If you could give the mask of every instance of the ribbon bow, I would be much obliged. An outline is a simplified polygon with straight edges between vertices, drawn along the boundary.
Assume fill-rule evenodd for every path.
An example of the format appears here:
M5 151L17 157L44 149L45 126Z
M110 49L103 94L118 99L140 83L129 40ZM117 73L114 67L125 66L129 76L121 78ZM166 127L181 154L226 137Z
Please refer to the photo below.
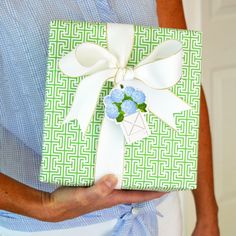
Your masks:
M127 66L128 61L133 47L134 37L134 25L107 23L107 33L108 47L107 49L93 43L83 43L78 46L59 61L59 66L63 73L71 77L85 76L79 84L74 99L73 103L64 121L65 123L77 118L82 132L85 133L95 110L101 89L107 80L113 81L115 85L121 83L125 86L131 86L141 90L145 93L148 109L174 129L176 129L176 126L173 114L179 112L190 109L190 106L168 90L180 80L182 72L182 60L183 52L181 42L174 40L169 40L155 47L153 51L133 68ZM95 180L107 173L112 172L122 179L123 166L121 161L124 154L124 138L120 127L105 117L101 128L96 160ZM118 184L119 189L121 185L121 180ZM138 50L145 50L145 48L141 48Z

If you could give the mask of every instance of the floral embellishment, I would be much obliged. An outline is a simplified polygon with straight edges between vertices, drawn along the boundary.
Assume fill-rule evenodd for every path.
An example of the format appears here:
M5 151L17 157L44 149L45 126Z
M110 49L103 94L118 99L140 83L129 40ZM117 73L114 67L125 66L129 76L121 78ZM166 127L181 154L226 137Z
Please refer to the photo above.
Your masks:
M123 86L120 88L116 88L111 91L110 94L104 97L105 111L106 116L110 119L114 119L118 122L122 122L124 119L124 117L133 114L139 110L139 111L143 112L147 112L146 107L147 107L145 94L141 91L129 86L127 87L123 87Z

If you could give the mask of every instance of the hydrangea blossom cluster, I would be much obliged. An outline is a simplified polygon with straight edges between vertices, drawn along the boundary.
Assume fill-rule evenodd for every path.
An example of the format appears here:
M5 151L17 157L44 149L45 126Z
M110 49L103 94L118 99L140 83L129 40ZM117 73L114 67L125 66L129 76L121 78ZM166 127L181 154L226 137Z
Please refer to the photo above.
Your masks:
M142 91L134 89L133 87L125 87L124 89L123 85L121 88L116 88L112 90L110 94L104 97L105 111L106 114L108 118L112 119L116 119L117 122L122 122L125 116L126 115L130 115L134 113L138 110L142 112L146 112L146 108L147 106L145 102L146 101L146 97L144 93Z

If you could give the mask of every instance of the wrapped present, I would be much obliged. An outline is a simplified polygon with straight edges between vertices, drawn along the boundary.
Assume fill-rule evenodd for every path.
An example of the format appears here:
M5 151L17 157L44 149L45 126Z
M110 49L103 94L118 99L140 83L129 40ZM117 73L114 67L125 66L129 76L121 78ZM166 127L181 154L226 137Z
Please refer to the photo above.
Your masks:
M149 190L165 191L174 190L184 190L196 188L199 122L202 32L186 30L159 28L136 25L108 23L94 23L56 20L51 22L50 29L48 63L46 86L42 160L40 176L40 181L70 186L91 186L103 175L113 173L119 178L116 189Z

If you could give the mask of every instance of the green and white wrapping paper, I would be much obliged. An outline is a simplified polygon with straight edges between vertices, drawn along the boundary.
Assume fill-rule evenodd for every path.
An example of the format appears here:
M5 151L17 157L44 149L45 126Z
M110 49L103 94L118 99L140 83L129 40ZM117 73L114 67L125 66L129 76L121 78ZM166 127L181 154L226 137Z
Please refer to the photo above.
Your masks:
M106 156L101 163L101 158L97 158L98 143L101 142L101 129L104 116L104 106L102 100L113 87L115 81L109 80L105 81L92 117L86 131L81 132L81 121L75 119L65 123L64 121L73 106L77 89L82 81L87 79L87 75L72 77L67 75L59 63L79 45L90 43L109 49L109 28L113 29L113 34L118 24L92 23L55 20L51 23L47 80L46 85L44 128L41 174L40 179L43 181L65 185L89 186L94 183L97 172L113 170L119 161L122 168L119 188L126 189L163 190L179 190L196 188L197 163L200 91L201 61L201 33L193 31L157 28L140 26L132 26L134 33L130 57L127 64L128 68L134 68L157 48L172 40L180 42L183 48L182 76L173 86L169 86L167 92L172 92L175 97L188 105L190 109L183 109L174 114L175 130L169 123L150 112L145 115L151 134L140 141L130 144L125 143L124 154L117 158ZM156 107L161 100L155 101ZM90 96L89 90L86 96Z

